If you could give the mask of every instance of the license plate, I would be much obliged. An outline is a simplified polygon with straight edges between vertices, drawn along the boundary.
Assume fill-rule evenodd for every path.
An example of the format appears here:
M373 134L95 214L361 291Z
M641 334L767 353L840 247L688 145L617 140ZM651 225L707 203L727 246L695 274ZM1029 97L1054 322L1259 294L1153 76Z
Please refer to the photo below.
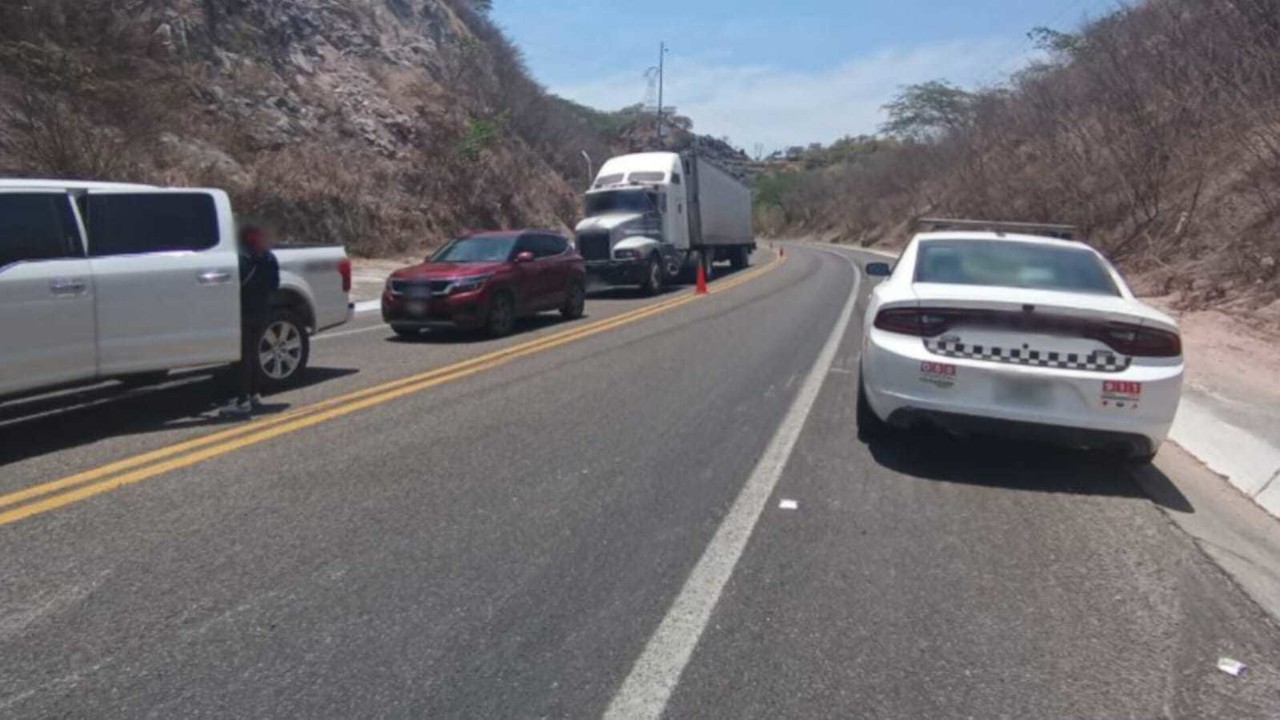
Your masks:
M411 315L416 316L425 316L428 312L428 303L419 301L411 301L406 304L406 312Z
M998 383L995 388L995 401L1000 404L1030 407L1046 407L1052 403L1052 385L1048 382L1020 380L1005 380Z

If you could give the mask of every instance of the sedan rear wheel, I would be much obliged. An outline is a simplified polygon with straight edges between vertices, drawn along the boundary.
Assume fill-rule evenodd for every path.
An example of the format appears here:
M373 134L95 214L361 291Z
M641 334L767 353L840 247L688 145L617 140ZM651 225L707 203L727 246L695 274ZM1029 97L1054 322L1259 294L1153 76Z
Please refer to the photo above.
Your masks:
M856 418L859 439L868 442L880 435L887 426L875 413L867 401L865 383L860 369L856 413Z

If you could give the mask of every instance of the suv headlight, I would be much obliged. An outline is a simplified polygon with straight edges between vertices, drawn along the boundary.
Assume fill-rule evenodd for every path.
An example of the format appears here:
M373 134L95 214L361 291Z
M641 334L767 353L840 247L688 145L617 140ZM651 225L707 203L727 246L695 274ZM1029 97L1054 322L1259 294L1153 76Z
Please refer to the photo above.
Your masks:
M486 274L459 278L454 280L450 289L450 294L464 293L477 291L484 287L488 280L492 278L492 274Z

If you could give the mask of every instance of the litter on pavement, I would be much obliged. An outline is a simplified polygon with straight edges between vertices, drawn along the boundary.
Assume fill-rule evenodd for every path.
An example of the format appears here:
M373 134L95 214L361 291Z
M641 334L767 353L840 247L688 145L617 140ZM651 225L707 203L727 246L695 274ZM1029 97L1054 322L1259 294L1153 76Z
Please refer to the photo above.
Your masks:
M779 508L785 510L798 510L798 502L794 500L785 499L780 502Z
M1239 678L1246 670L1246 665L1236 660L1227 657L1223 657L1218 660L1217 665L1218 669L1226 673Z

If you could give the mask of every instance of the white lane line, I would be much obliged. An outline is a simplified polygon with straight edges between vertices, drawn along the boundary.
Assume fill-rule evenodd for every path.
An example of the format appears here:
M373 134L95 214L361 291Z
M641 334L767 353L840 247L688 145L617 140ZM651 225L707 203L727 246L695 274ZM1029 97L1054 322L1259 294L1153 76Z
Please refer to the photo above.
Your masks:
M649 641L604 715L606 720L660 717L709 620L724 587L727 583L786 465L836 356L853 314L861 282L861 275L851 258L837 254L855 269L855 279L842 313L782 422L740 493L658 628Z
M368 327L331 333L322 333L312 338L313 343L325 340L380 330L386 330L389 326L383 322L379 324Z
M381 309L381 300L371 300L369 301L358 302L354 304L354 313L359 314L375 311Z

